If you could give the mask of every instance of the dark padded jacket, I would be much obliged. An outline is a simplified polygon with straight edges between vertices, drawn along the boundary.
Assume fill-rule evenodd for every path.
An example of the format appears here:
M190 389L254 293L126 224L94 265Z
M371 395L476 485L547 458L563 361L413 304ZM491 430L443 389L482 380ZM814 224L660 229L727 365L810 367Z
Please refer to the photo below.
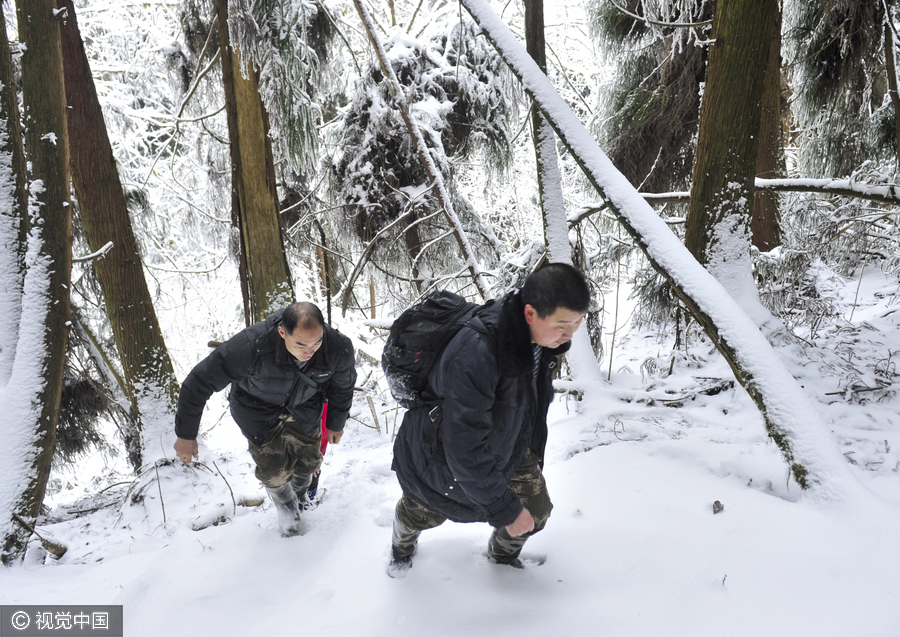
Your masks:
M404 491L425 507L449 519L460 522L487 521L497 528L512 523L522 511L522 504L507 484L530 447L542 462L547 436L546 414L553 396L552 378L559 356L569 349L568 343L556 349L540 348L540 364L536 384L534 379L535 349L517 290L483 310L475 320L482 323L476 327L466 326L450 342L429 376L428 391L443 400L439 418L432 419L437 412L426 406L415 408L406 413L394 446L393 468Z
M312 434L320 427L324 399L329 403L326 425L332 431L343 431L351 406L356 376L354 351L350 339L326 324L322 345L309 362L301 362L290 354L277 330L284 310L280 310L264 320L243 330L217 348L193 369L182 384L174 427L179 438L196 439L203 410L210 395L232 384L229 400L232 416L247 438L257 444L261 443L285 410L289 411L300 424Z

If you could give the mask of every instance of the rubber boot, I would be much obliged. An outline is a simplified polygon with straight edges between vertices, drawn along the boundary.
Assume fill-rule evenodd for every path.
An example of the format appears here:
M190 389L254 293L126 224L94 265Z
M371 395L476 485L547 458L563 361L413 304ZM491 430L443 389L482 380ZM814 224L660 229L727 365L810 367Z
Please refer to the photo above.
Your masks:
M312 480L307 490L308 498L311 502L315 501L316 496L318 492L319 473L317 473L312 475Z
M395 511L393 523L391 550L391 559L388 568L388 575L394 578L403 578L412 565L412 558L416 551L420 531L413 531L404 525Z
M308 494L308 490L312 481L313 476L310 474L297 474L295 473L290 482L291 487L296 495L299 507L301 510L305 510L310 507L311 503Z
M527 539L525 536L511 537L505 527L499 528L495 528L489 540L488 547L488 558L495 563L509 565L518 568L523 568L519 556Z
M290 537L298 535L301 531L300 524L300 511L296 495L292 487L291 483L286 483L278 487L265 486L266 490L275 505L278 517L278 522L282 532L285 537Z

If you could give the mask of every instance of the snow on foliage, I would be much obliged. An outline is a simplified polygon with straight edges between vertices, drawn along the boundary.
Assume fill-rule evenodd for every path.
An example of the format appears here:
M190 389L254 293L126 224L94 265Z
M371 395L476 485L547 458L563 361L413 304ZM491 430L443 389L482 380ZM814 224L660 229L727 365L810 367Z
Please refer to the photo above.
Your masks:
M333 19L322 3L305 0L241 0L229 3L228 29L232 46L240 52L245 77L250 66L258 72L260 94L272 119L275 142L280 145L280 155L286 157L297 172L309 175L315 168L317 144L316 126L322 119L321 105L317 102L321 68L329 57L329 45L334 33Z
M454 185L454 161L481 153L500 168L508 162L510 118L516 113L505 94L509 76L495 54L476 34L469 21L433 35L417 39L396 29L383 45L389 62L403 89L413 118L421 132L435 169L439 172L463 226L471 233L476 252L494 262L496 239ZM341 203L345 221L361 241L368 242L395 221L402 220L392 235L404 234L409 256L425 278L425 288L434 279L460 267L454 259L457 249L439 250L429 248L451 242L426 170L417 152L389 84L377 63L369 67L343 117L337 149L332 160L332 178L336 196ZM409 227L415 218L415 236ZM397 262L398 254L387 259Z
M799 168L813 176L845 177L867 160L896 158L897 151L893 120L896 115L888 91L883 28L888 25L895 34L900 20L895 6L885 15L888 4L878 0L866 0L858 2L785 2L785 60L795 75L792 81L794 112L797 122Z
M712 3L707 0L612 2L608 0L592 0L587 4L591 29L601 43L604 60L612 69L613 79L600 85L597 107L601 114L595 124L603 146L613 163L640 190L658 192L689 185L694 159L694 144L699 116L701 91L708 54L705 42L709 36ZM666 28L670 24L698 24L693 28Z

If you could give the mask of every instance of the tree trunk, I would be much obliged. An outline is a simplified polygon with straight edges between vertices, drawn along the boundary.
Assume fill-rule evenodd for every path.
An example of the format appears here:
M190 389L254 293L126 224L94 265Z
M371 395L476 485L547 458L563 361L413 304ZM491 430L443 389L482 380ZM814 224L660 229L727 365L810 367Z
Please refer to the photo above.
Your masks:
M124 439L129 461L136 471L143 465L145 450L162 450L158 437L170 432L177 392L177 382L143 271L142 262L93 79L78 27L73 0L62 0L67 12L62 30L72 180L90 250L95 253L111 240L112 250L93 261L124 373L125 389L138 428Z
M556 136L538 108L533 108L531 117L532 129L535 145L538 185L546 243L549 261L572 262L571 248L568 238L568 232L556 146ZM546 74L546 60L543 0L525 0L525 30L526 50L542 71Z
M686 224L685 243L693 256L711 272L743 308L758 320L765 315L758 300L750 259L750 238L751 204L754 200L756 165L760 127L760 111L771 38L778 0L718 0L715 10L706 85L702 102L690 204Z
M709 262L726 238L715 228L727 219L733 220L734 226L725 230L730 235L749 227L749 212L747 205L755 192L754 179L764 75L769 50L760 43L768 41L775 12L776 0L761 0L765 6L759 7L749 0L719 0L715 10L706 85L702 103L696 157L691 190L691 202L687 219L685 243L698 261L715 269L719 264Z
M19 34L24 50L22 58L22 82L29 188L29 213L33 221L29 238L29 254L24 284L25 293L18 343L29 343L28 352L19 347L13 377L5 388L3 406L7 422L14 423L16 432L4 432L3 446L14 451L13 458L4 463L4 480L13 480L11 502L2 502L3 528L3 562L8 563L23 556L30 532L17 521L10 521L15 515L33 526L43 501L54 449L68 333L71 259L71 237L65 97L60 40L60 20L53 0L20 0L17 9ZM27 401L28 406L17 414L15 409Z
M756 177L769 179L783 177L785 172L785 162L782 139L781 58L781 37L782 13L780 5L776 5L776 15L772 25L769 56L765 73L764 87L761 105L761 117L756 168ZM781 244L779 197L772 191L757 189L755 194L751 225L752 244L761 251L765 252L773 249Z
M674 292L709 336L761 412L768 433L778 446L801 489L810 489L822 501L843 501L853 496L859 485L826 428L812 416L817 412L810 399L784 367L764 337L723 288L689 253L630 183L616 170L577 117L530 58L524 55L516 38L485 0L460 0L519 79L591 182L652 265L671 285Z
M893 109L894 121L895 153L898 159L898 166L900 166L900 93L898 93L898 83L896 69L892 25L890 12L886 12L884 28L884 47L886 66L886 72L890 97Z
M279 213L274 166L267 114L259 94L257 73L249 59L242 66L241 53L231 47L228 34L228 0L217 0L221 55L232 168L232 223L240 232L240 271L245 310L245 320L248 325L259 321L294 300L293 286L285 252Z
M0 11L0 203L0 279L3 283L0 287L0 386L4 386L11 376L15 358L22 307L23 282L25 270L24 262L27 231L27 202L26 169L15 80L4 15Z
M568 238L568 227L556 146L557 140L554 131L538 108L533 108L531 119L535 148L538 184L548 261L573 264L571 245ZM542 71L546 73L546 56L543 0L525 0L525 28L526 50ZM573 338L573 345L566 357L575 377L582 381L600 380L595 348L599 343L592 343L586 328L577 331Z

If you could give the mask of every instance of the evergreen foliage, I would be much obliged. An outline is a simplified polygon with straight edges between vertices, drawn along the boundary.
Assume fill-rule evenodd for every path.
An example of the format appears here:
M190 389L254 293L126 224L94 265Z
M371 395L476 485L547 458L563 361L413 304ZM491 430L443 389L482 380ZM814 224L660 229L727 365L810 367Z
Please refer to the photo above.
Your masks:
M287 159L293 169L310 175L315 168L317 143L316 126L321 120L321 109L317 102L320 70L327 56L334 33L333 22L323 4L306 0L238 0L229 4L229 36L233 47L240 51L244 64L253 64L258 71L260 93L272 120L275 142L281 149L277 153Z
M660 26L656 23L696 23L711 20L713 4L706 0L680 0L674 3L655 0L632 0L618 4L607 0L592 0L588 5L592 31L601 44L605 61L616 69L614 80L599 87L600 115L598 127L601 143L616 167L638 188L652 193L687 187L690 180L694 155L693 141L696 134L699 114L701 86L705 73L707 51L702 41L708 34L708 27L676 28Z
M894 115L887 94L883 29L886 3L881 0L828 0L824 2L787 2L785 13L787 29L785 42L794 74L795 112L803 137L798 158L800 168L813 176L824 175L835 177L848 176L866 160L896 156L892 129Z
M114 449L102 434L100 426L101 418L107 415L108 403L104 396L98 389L97 379L77 376L71 368L67 368L62 388L60 410L54 459L54 467L73 463L86 455L93 449L98 448L110 454Z
M493 170L501 173L510 162L510 122L517 112L509 94L509 75L501 61L469 21L462 22L435 36L417 39L396 32L384 45L412 114L422 132L436 168L441 173L462 223L471 231L476 251L496 260L496 237L454 185L455 161L480 155ZM434 272L447 272L458 250L427 250L450 238L436 198L390 87L378 65L373 63L362 78L340 124L340 141L331 163L333 193L343 210L343 222L360 242L368 243L392 223L404 217L391 232L391 238L405 233L407 259L397 252L395 243L385 242L382 258L387 263L412 260L413 271L420 269L428 287ZM414 235L407 229L415 220Z

